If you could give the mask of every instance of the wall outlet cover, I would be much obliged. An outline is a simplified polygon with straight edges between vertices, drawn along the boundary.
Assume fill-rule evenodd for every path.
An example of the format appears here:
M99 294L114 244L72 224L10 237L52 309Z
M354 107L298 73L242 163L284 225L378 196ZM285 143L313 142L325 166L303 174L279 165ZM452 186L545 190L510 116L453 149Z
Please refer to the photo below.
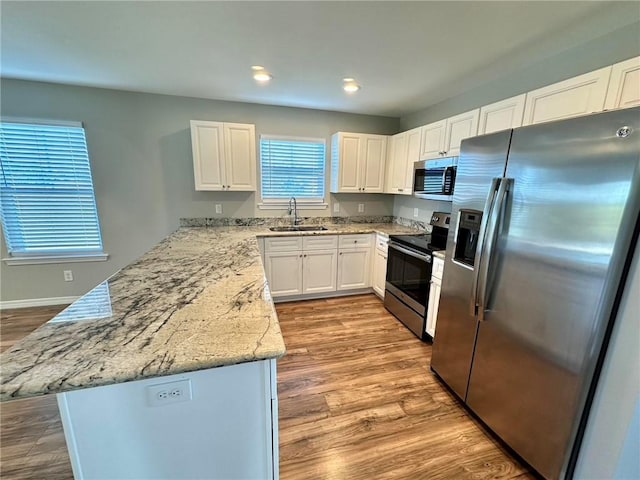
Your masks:
M63 271L64 281L68 282L73 281L73 274L71 270L65 270Z
M418 217L419 215L419 208L415 207L417 208L414 208L414 212L413 215L414 217Z
M215 213L218 214L222 214L222 204L215 204Z
M359 203L358 206L358 213L364 213L365 209L364 208L364 203Z
M188 379L152 385L146 387L146 395L147 405L153 407L162 406L174 403L184 402L192 400L191 380Z
M339 213L340 209L340 204L338 202L334 202L333 205L333 212L335 213Z

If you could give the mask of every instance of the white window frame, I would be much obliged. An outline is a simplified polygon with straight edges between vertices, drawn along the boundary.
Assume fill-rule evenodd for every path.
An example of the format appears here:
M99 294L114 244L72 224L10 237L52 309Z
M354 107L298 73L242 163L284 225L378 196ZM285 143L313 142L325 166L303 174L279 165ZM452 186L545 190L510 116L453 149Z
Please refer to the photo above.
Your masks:
M104 244L102 244L103 250L96 252L60 252L48 254L35 252L31 253L22 252L18 253L9 252L8 257L1 259L8 265L50 264L104 261L109 258L109 254L104 251ZM3 117L0 118L0 123L22 123L36 125L41 125L67 127L77 127L84 128L82 122L16 117ZM102 235L99 216L97 216L100 238ZM7 250L9 248L3 227L3 235ZM92 182L93 193L95 202L95 187Z
M278 210L287 209L289 204L289 200L262 198L262 140L274 140L296 142L308 142L323 143L325 151L323 179L323 185L324 197L321 199L312 199L304 198L296 199L297 207L309 210L328 208L328 203L326 202L327 192L327 142L325 138L313 137L303 137L265 134L260 134L259 143L260 191L260 203L258 203L258 208L268 210Z

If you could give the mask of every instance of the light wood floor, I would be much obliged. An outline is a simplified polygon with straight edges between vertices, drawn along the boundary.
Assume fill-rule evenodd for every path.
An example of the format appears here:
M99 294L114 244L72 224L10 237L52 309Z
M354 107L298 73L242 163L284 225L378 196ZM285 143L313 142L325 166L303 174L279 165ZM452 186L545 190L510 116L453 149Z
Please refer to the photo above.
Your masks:
M373 294L354 297L279 304L277 309L288 353L279 363L280 472L282 480L332 479L531 479L535 477L519 464L471 418L428 369L431 346L419 341L384 309L381 302ZM0 473L3 480L41 479L58 480L73 478L54 396L1 404ZM2 349L6 348L56 313L60 308L43 307L2 312Z

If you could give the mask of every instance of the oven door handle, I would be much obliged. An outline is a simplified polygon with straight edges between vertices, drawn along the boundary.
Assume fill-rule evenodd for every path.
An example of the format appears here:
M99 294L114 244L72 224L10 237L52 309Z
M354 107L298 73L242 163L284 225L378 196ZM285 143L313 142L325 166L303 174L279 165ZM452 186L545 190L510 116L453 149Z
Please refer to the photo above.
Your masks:
M395 243L389 243L389 248L392 248L414 258L420 259L428 263L431 263L431 256L421 254L405 248Z

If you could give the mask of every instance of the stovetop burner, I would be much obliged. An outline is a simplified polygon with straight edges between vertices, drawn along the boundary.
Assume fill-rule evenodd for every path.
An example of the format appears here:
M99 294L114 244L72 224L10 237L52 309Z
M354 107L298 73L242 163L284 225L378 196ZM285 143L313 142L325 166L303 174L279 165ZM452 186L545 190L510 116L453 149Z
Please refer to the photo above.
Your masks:
M389 240L409 247L423 253L431 253L434 251L445 250L450 220L450 214L441 212L434 212L430 220L430 224L432 228L432 234L396 235L391 235Z

